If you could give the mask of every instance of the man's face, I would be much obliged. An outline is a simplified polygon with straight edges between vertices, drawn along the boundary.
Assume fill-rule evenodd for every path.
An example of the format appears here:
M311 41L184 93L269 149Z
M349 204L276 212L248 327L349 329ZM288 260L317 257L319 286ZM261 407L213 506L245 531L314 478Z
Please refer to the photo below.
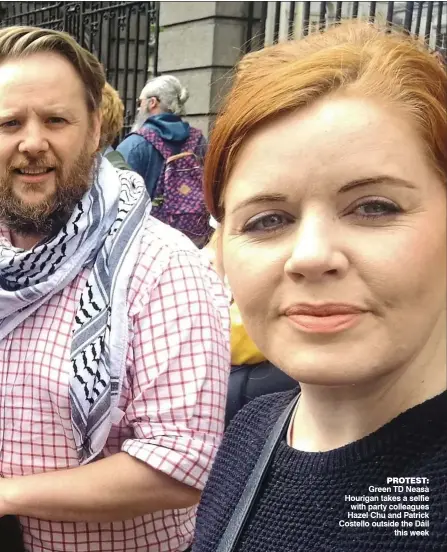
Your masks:
M0 65L0 220L15 232L26 235L30 234L47 235L54 234L69 218L76 204L89 189L95 153L99 144L100 122L99 115L90 113L87 108L84 85L72 65L60 55L51 53L39 53L20 59L12 59Z

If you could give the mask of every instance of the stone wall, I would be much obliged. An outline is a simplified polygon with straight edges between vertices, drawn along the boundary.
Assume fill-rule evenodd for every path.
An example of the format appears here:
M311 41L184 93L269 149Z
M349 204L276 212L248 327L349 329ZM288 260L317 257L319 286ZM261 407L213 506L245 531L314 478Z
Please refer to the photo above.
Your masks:
M160 2L160 22L158 67L159 74L173 74L189 89L190 97L186 105L187 120L208 135L221 99L230 85L234 66L241 57L247 38L249 2Z

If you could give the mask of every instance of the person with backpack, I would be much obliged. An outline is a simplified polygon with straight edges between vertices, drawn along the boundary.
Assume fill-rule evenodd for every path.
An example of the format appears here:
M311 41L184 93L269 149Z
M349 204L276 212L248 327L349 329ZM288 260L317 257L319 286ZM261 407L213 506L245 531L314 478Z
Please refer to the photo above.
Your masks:
M131 168L143 177L153 205L152 212L153 216L186 234L199 247L203 247L208 241L210 234L207 209L204 202L202 189L203 161L206 151L206 140L201 131L192 127L182 119L185 103L190 95L175 76L163 75L148 81L140 95L138 103L138 113L131 132L117 148Z

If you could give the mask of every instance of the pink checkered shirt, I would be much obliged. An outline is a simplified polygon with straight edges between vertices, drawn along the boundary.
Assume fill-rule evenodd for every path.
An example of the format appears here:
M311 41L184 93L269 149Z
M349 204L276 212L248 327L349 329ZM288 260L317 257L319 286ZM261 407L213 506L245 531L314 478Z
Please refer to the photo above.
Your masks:
M103 454L107 456L124 451L180 481L199 489L204 487L223 431L229 361L229 320L226 295L219 279L201 253L184 237L154 219L149 219L137 266L132 278L129 296L131 335L127 358L127 370L119 406L123 413L122 419L114 425ZM54 296L0 343L0 474L9 477L75 467L79 465L71 426L68 387L70 368L69 356L74 315L90 269L84 269L67 288ZM128 521L108 523L84 523L52 522L21 516L26 550L32 552L147 552L184 551L191 542L194 528L195 508L161 511ZM0 240L8 239L9 234L0 228Z

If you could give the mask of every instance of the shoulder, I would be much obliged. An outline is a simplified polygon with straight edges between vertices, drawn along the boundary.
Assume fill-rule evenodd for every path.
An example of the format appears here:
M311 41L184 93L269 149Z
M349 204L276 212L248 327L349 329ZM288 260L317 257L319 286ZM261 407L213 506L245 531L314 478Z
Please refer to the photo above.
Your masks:
M130 134L120 143L116 149L118 151L122 154L127 155L131 153L142 153L148 150L151 146L144 137L138 134Z
M244 433L250 433L256 449L261 448L270 431L277 420L286 407L298 393L297 389L260 396L252 401L239 411L230 424L224 441L244 438Z
M296 395L298 390L291 390L262 396L255 399L239 411L230 424L225 434L215 462L209 483L209 490L212 495L212 487L219 488L231 471L234 475L234 481L240 481L241 485L245 483L257 460L264 444L271 430L283 411ZM224 474L228 469L228 473Z
M285 408L296 395L297 391L294 390L263 396L253 400L236 415L224 436L221 446L218 451L211 473L203 494L198 510L196 533L196 540L197 550L201 550L205 543L203 550L215 550L219 538L227 524L231 515L237 504L249 477L258 459L269 432Z
M205 268L204 263L205 256L203 252L197 249L195 245L183 234L177 230L165 224L152 216L148 216L143 229L137 267L140 271L141 270L158 278L172 263L173 259L181 257L190 264ZM206 267L211 266L207 261Z
M130 314L135 316L139 312L154 294L175 294L180 302L183 294L190 303L204 298L213 302L216 307L220 309L225 317L224 325L229 328L228 298L224 287L204 252L200 250L183 234L149 215L146 222L142 237L138 259L132 280L129 301L131 308Z

